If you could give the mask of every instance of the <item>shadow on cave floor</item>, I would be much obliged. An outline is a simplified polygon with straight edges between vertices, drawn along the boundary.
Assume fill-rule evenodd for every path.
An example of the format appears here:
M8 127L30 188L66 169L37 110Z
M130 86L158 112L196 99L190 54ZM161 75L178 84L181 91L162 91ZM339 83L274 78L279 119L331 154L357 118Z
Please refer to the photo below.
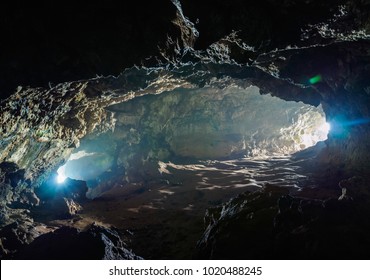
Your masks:
M160 162L159 174L157 178L148 179L145 183L128 184L123 187L116 187L104 193L100 197L83 204L84 210L78 219L61 222L81 228L94 221L117 228L123 232L132 234L130 246L135 253L147 259L189 259L194 258L194 250L204 230L204 218L206 209L217 206L246 191L253 192L260 189L266 184L286 188L292 196L307 197L313 199L339 198L340 192L337 181L330 184L328 180L326 188L318 188L307 167L307 160L298 157L294 160L290 157L276 157L265 159L247 159L216 161L200 161L193 164L177 164Z

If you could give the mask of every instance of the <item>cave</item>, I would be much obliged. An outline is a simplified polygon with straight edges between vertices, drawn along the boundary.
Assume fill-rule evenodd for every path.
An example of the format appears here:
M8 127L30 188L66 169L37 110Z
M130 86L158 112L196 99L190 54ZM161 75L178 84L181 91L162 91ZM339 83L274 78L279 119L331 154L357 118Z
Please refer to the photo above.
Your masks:
M266 158L280 156L282 157L315 145L319 142L327 139L329 127L321 107L317 108L300 102L286 101L270 95L260 95L257 87L251 86L245 89L231 87L219 89L214 87L187 90L181 89L163 93L159 95L148 95L106 107L106 110L114 115L114 129L98 135L91 134L81 139L80 146L73 151L66 161L57 171L57 183L62 184L66 178L85 181L91 186L86 196L93 199L101 193L93 188L104 183L106 176L120 174L126 183L137 182L150 178L150 174L145 175L147 165L153 164L153 168L162 162L184 162L194 160L202 161L243 158ZM269 116L263 116L260 112L269 111Z
M370 83L370 24L369 5L364 1L259 1L227 3L223 1L206 1L197 5L188 1L168 0L146 6L152 13L138 5L122 6L110 1L85 7L77 5L70 9L60 2L55 8L45 3L38 11L15 5L7 6L3 29L5 50L16 50L10 55L1 57L2 65L0 71L7 80L1 82L0 179L0 257L6 259L369 259L370 244L370 198L368 170L370 166ZM67 13L71 20L62 27L58 26ZM50 17L51 9L57 14Z

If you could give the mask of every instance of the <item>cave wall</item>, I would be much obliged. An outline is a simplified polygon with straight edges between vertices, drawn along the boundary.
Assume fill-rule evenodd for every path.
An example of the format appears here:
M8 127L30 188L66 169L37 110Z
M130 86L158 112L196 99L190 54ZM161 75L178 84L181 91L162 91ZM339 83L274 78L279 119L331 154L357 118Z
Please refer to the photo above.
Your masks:
M234 86L246 89L252 85L259 87L261 94L270 94L286 100L303 102L316 106L321 104L332 129L326 142L327 146L316 162L334 170L340 169L364 175L369 167L369 122L370 22L368 1L267 1L237 1L233 4L222 1L206 1L204 6L192 1L165 1L160 5L151 1L149 6L138 2L132 11L123 4L100 3L87 7L83 4L71 6L63 3L56 7L46 3L43 8L22 9L20 4L16 1L2 10L1 25L3 35L0 72L4 78L1 82L0 143L0 200L1 204L0 221L2 225L28 218L29 210L41 202L35 191L69 156L84 138L110 132L129 134L124 126L135 125L135 117L119 116L118 127L113 113L108 107L149 94L155 95L175 90L201 90L207 87L222 89ZM181 150L183 143L169 143L170 151ZM128 143L137 141L133 135ZM208 129L208 124L198 130ZM136 154L139 161L142 154ZM110 48L110 41L115 47Z
M332 19L334 14L340 14L338 7L346 7L347 14L339 21L333 23L348 34L355 30L362 29L369 30L369 3L363 0L347 1L324 1L314 0L304 1L284 0L235 1L231 2L203 0L199 2L162 0L154 2L149 0L127 3L111 0L100 3L76 3L72 1L55 1L51 3L43 1L29 7L17 0L3 6L0 17L1 21L0 30L2 37L0 60L0 72L3 78L0 82L0 96L4 98L12 94L18 85L35 87L75 80L91 78L97 75L117 75L124 69L137 65L156 66L159 60L164 61L160 53L169 46L179 45L178 52L185 46L181 37L186 29L186 24L173 24L180 6L182 15L188 18L198 32L191 46L198 50L205 50L211 45L235 31L243 42L262 52L297 44L301 44L302 30L310 29L309 25L314 25L313 31L320 28L319 24ZM235 58L242 63L250 62L257 55L229 43L229 48L236 51ZM321 42L324 38L315 32L309 31L310 42Z
M306 105L301 102L287 102L275 97L260 94L257 87L252 86L245 89L234 87L230 87L222 89L211 87L187 90L181 89L156 95L149 95L108 107L107 110L113 112L116 120L113 135L122 147L119 158L124 162L134 154L141 153L143 157L162 160L173 160L177 158L202 159L219 159L242 156L265 156L289 154L305 148L308 143L303 143L302 137L306 134L313 134L323 118L323 113L317 108ZM316 144L317 140L310 145ZM325 140L323 136L320 140Z
M50 84L55 85L59 83L90 78L103 75L119 75L125 68L145 64L152 65L158 61L154 57L159 55L158 46L159 42L165 42L167 38L167 33L179 36L179 32L171 22L176 15L176 8L169 0L132 2L128 3L121 1L112 0L101 2L81 3L73 1L41 1L30 6L24 5L23 1L15 0L4 5L0 12L1 23L0 30L2 37L0 60L0 72L3 78L0 82L0 94L2 98L10 95L20 86L44 87Z
M100 133L112 130L116 127L116 121L108 107L120 103L148 94L158 94L179 89L185 90L209 87L223 89L234 86L244 88L254 85L258 86L262 94L270 93L286 100L301 100L316 105L321 102L328 120L334 124L327 143L327 150L322 154L321 162L346 169L365 170L369 164L367 143L368 135L368 79L368 66L367 41L333 43L323 46L314 46L301 49L286 49L262 55L250 66L243 66L233 63L200 62L191 64L176 65L172 67L142 68L135 67L127 70L117 77L98 78L60 84L51 88L19 88L15 94L2 102L1 123L1 161L17 163L18 168L24 170L24 180L31 190L36 187L62 164L79 144L81 139L92 133ZM309 85L309 78L320 74L320 82ZM336 118L340 118L337 124L345 127L345 133L336 132ZM4 196L4 201L18 200L19 194L12 197ZM12 187L12 192L20 194L24 188ZM120 125L124 122L136 122L121 116ZM169 108L151 108L160 112ZM165 125L164 120L159 120L159 126ZM345 54L346 60L340 58Z
M260 94L258 88L254 86L243 88L233 86L221 88L207 86L199 89L187 89L181 88L156 95L146 95L105 108L114 115L114 128L102 134L89 134L81 140L81 145L76 149L63 167L63 174L73 179L89 181L91 188L88 195L94 197L115 185L145 181L158 176L158 161L184 162L198 160L212 160L229 159L248 156L263 158L271 156L282 156L296 152L326 139L326 133L318 129L325 123L322 109L297 102L287 102L279 98ZM91 181L96 176L96 182ZM81 158L75 159L80 154Z
M275 74L281 79L288 79L292 82L299 85L313 88L319 96L328 121L332 128L329 135L328 149L322 160L335 166L341 166L348 169L358 169L363 170L367 169L370 163L368 155L369 125L369 106L370 102L369 87L370 62L368 53L369 43L366 39L354 42L346 42L334 43L324 46L316 46L302 50L287 50L280 53L281 57L277 58L270 55L260 57L266 71L270 71L272 65L275 65ZM314 83L309 79L318 78Z

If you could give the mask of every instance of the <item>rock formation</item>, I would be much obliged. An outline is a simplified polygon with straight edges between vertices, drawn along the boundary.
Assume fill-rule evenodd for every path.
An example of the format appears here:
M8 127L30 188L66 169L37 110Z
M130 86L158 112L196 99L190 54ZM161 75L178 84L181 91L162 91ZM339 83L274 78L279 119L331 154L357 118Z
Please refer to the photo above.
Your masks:
M125 248L125 244L116 231L92 224L88 229L82 232L74 228L68 227L62 227L51 232L42 235L35 239L29 246L25 246L23 250L21 248L15 257L22 259L41 259L64 260L76 259L77 260L102 259L107 260L135 260L142 259Z
M153 15L142 14L144 10L138 8L139 20L133 15L117 24L125 30L122 40L134 39L135 49L123 48L118 66L109 59L110 48L102 54L87 50L88 42L92 36L85 38L86 50L76 61L78 71L65 74L60 81L54 71L46 78L38 77L41 86L24 86L28 74L31 82L33 78L29 71L18 80L12 78L4 90L17 84L18 88L8 97L1 100L0 125L0 224L4 233L10 231L21 237L16 246L2 239L2 252L13 252L16 256L18 245L33 243L18 256L31 258L30 251L35 246L42 249L43 243L65 234L79 240L86 233L64 227L38 237L30 229L34 219L53 213L59 217L72 217L82 210L81 202L88 190L85 183L72 182L69 191L49 194L45 190L59 169L75 152L100 153L100 158L109 161L86 183L98 188L89 195L93 198L117 183L145 180L156 168L158 160L180 157L205 160L235 157L252 152L251 131L235 129L238 122L271 116L272 112L261 112L254 119L237 103L249 102L246 96L251 89L289 101L300 101L313 106L321 106L331 127L325 147L310 165L318 177L337 178L329 184L338 185L340 180L346 180L356 175L361 179L361 189L366 186L369 165L370 83L370 27L369 4L365 1L289 1L253 1L247 4L240 0L232 5L223 1L205 1L210 3L199 8L188 1L174 1L158 6L152 3ZM347 200L347 187L343 181L340 188L345 189L339 201L314 202L309 194L304 198L291 197L283 190L266 188L260 192L244 194L207 214L207 230L199 244L202 258L219 258L224 247L230 246L227 240L231 233L235 234L234 223L243 223L243 230L237 233L240 238L260 239L265 247L252 249L250 254L231 255L227 257L255 258L273 257L335 257L335 251L328 253L319 250L279 253L297 242L304 246L320 246L327 241L321 238L321 228L313 233L316 244L299 243L311 236L311 230L326 224L337 208L349 214L345 219L352 220L356 216L352 211L366 211L366 197ZM50 34L50 45L58 45L62 30L45 30L35 37L34 49L45 42ZM108 239L97 258L135 258L124 250L115 251ZM75 60L71 54L57 55L51 51L52 61L63 68L72 65ZM276 138L269 129L264 136L259 135L257 148L272 147ZM361 238L365 236L368 224L355 218L353 226ZM46 61L33 67L34 72L44 71L50 67ZM335 220L330 228L331 234L340 227L342 220ZM94 74L111 74L118 75L88 78L92 70ZM363 257L365 253L352 251L348 256ZM111 61L96 68L90 66L107 59ZM133 31L142 17L144 22L138 25L143 32ZM97 236L94 227L85 235ZM90 69L84 69L84 58L89 61ZM265 233L260 236L255 235L256 227ZM104 143L98 148L94 147L94 141ZM28 17L21 13L20 18L27 22ZM342 256L352 245L347 243ZM23 62L21 55L13 64ZM154 22L153 32L147 28ZM245 252L250 249L246 243L243 248ZM117 67L126 68L118 74ZM37 257L47 257L41 251ZM198 140L199 146L191 145Z
M209 209L205 216L206 228L203 236L198 244L198 253L197 258L226 259L367 259L369 255L367 249L370 243L368 236L370 226L365 213L369 213L368 200L368 192L358 191L355 196L345 200L336 198L321 200L317 200L290 196L284 188L266 185L263 190L252 193L244 193L219 208ZM365 187L363 182L357 182L356 187L361 189Z

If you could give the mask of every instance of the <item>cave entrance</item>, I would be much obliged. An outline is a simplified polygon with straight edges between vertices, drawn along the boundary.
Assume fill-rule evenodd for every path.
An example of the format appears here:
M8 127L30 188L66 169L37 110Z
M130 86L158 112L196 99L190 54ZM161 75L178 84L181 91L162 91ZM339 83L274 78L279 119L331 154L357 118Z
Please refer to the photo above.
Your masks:
M217 160L248 157L249 158L266 158L291 154L315 145L320 141L326 140L330 128L321 106L315 107L300 102L286 101L270 95L261 95L257 87L251 86L247 88L232 87L224 88L179 89L157 95L147 95L122 103L110 106L106 109L113 112L116 120L115 129L99 136L91 135L82 140L80 146L58 170L58 181L62 183L65 178L87 181L91 188L112 176L127 181L140 181L156 169L152 166L148 169L148 162L192 160ZM101 193L100 189L93 197Z
M194 248L204 230L204 212L218 206L243 193L258 191L268 182L270 186L295 192L305 185L307 177L295 162L289 160L290 155L314 145L326 139L329 128L321 107L315 107L298 102L290 102L268 95L261 95L257 87L252 86L245 88L233 87L221 88L179 89L157 95L147 95L105 108L115 116L115 128L102 134L86 136L58 172L61 176L86 181L89 188L87 195L88 199L83 205L82 220L90 221L93 217L123 230L129 229L132 233L132 248L135 253L147 259L188 259L192 257Z
M314 107L301 102L287 101L268 95L261 95L258 88L254 86L246 88L230 87L222 89L212 87L188 90L180 89L158 95L149 95L137 98L131 101L111 106L107 109L114 113L117 120L115 134L120 136L127 145L139 148L140 152L145 150L150 157L161 159L185 158L202 159L222 159L242 157L258 157L291 154L314 145L320 141L326 140L330 125L325 121L325 115L321 107Z

